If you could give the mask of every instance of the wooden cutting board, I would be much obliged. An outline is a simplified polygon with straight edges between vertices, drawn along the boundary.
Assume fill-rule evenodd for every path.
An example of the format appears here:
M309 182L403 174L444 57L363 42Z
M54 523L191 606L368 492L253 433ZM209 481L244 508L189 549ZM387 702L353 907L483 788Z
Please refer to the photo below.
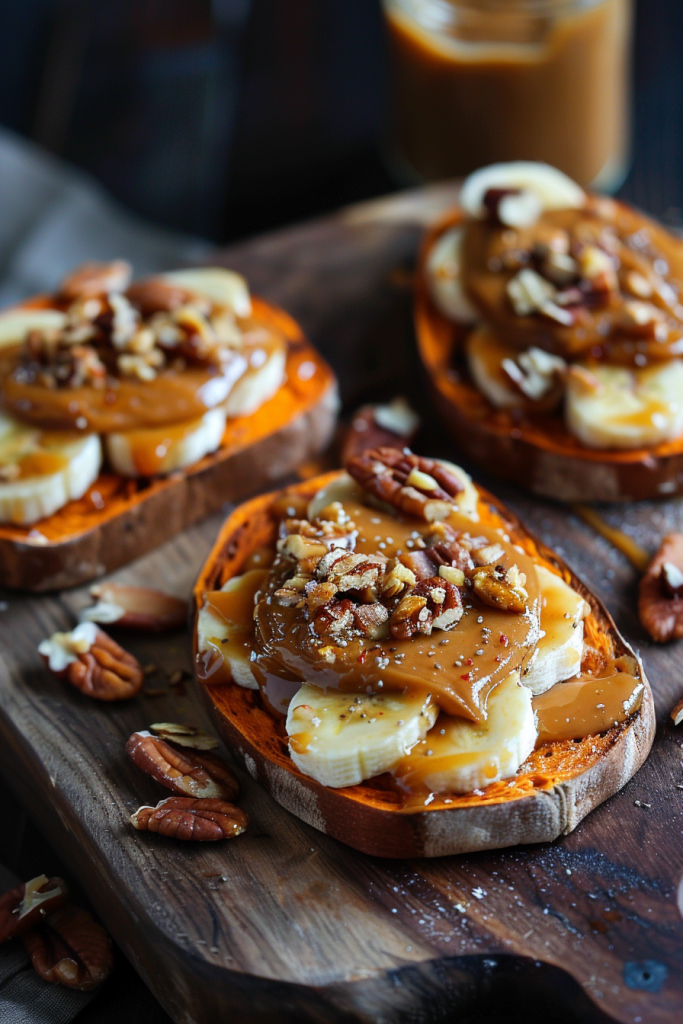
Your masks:
M386 862L362 856L289 816L246 776L241 779L251 825L244 837L218 845L184 845L133 831L127 823L131 810L167 795L129 763L123 748L130 731L160 720L184 720L210 727L194 683L170 688L166 676L190 665L188 634L125 640L143 663L156 663L166 674L148 679L147 690L166 691L115 707L92 703L44 672L34 648L45 634L69 626L88 597L85 590L32 598L7 592L0 616L0 770L69 866L122 949L175 1021L211 1024L222 1018L248 1022L502 1021L542 1021L674 1022L680 1020L683 1000L683 920L678 889L683 873L683 735L666 722L669 710L683 692L683 644L656 649L647 642L635 615L637 573L625 558L569 511L485 480L545 542L559 551L608 605L622 631L643 654L658 708L660 730L648 763L624 790L556 844L439 860ZM359 206L323 220L258 239L225 252L224 263L246 273L254 289L294 314L338 372L348 405L404 391L421 408L427 424L418 449L458 457L431 418L415 356L410 321L409 273L422 225L453 200L453 188L440 186ZM221 520L215 515L116 576L187 595ZM683 528L683 503L676 501L602 510L603 516L653 551L665 531Z

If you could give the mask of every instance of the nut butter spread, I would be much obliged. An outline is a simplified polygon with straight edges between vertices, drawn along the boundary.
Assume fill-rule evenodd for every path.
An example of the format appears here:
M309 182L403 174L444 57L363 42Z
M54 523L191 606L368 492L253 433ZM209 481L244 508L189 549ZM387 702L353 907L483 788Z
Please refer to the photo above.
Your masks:
M403 793L468 792L513 775L535 746L600 733L625 720L638 709L643 689L637 660L598 652L595 637L584 651L584 619L591 609L581 596L511 538L497 517L479 520L477 493L467 475L453 465L382 447L349 459L346 473L321 491L306 508L282 512L275 556L258 555L269 568L250 568L217 592L208 593L200 616L198 674L208 684L228 679L259 690L265 706L279 721L285 715L291 753L298 767L326 785L343 786L389 771ZM384 730L374 747L372 728Z

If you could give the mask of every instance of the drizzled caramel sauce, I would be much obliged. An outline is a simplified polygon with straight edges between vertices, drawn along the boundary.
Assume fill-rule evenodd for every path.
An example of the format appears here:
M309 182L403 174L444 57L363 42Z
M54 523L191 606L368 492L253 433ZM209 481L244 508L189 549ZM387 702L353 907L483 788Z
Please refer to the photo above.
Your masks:
M576 740L605 731L615 725L625 721L640 707L644 686L637 676L635 663L628 665L633 659L623 658L614 662L614 673L599 677L587 676L554 685L543 694L533 699L533 706L537 719L538 734L537 747L549 742L564 740Z
M444 711L477 721L486 717L486 701L490 690L513 670L521 667L539 638L538 611L539 593L533 561L493 527L481 525L455 512L447 522L456 529L501 545L504 553L499 562L507 569L514 564L526 575L530 609L521 615L484 606L475 596L469 597L462 617L454 629L400 641L393 637L380 641L367 638L350 640L341 647L330 637L316 638L300 610L279 605L264 595L256 607L257 636L256 655L252 668L266 701L279 708L287 695L293 696L292 687L305 681L325 689L341 689L349 692L401 690L416 687L431 693ZM343 507L358 528L356 551L371 553L380 551L390 557L414 549L417 541L431 530L427 523L391 514L350 500ZM281 585L277 576L270 583L270 595Z
M205 636L204 641L205 649L198 654L196 668L200 682L213 684L231 679L225 656L236 657L248 664L254 644L254 611L256 594L263 585L268 574L267 569L252 569L238 578L240 584L231 586L226 590L207 592L204 609L217 623L216 634L225 633L225 625L230 625L229 635Z

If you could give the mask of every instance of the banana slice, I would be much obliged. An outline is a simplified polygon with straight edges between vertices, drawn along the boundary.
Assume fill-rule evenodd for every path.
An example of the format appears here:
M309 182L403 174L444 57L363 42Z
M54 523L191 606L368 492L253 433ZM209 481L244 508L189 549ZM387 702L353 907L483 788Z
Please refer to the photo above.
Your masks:
M487 326L481 326L471 333L466 344L466 355L469 371L475 385L494 407L504 409L521 408L526 404L520 391L513 387L503 370L502 365L505 359L515 359L519 354L519 350L505 344Z
M354 785L391 769L426 735L436 719L438 711L430 697L401 694L345 694L338 691L325 691L305 683L290 703L286 725L292 759L300 770L323 785L338 788Z
M66 322L66 315L60 311L49 309L24 309L19 308L8 310L0 315L0 348L21 343L29 330L34 330L44 331L62 328Z
M479 318L477 311L466 297L461 280L461 257L464 234L464 227L455 227L444 232L438 239L431 250L426 265L426 271L433 300L439 309L446 317L459 323L470 324L476 322Z
M484 789L492 783L513 776L535 747L537 732L531 701L531 692L519 683L519 674L515 671L488 695L488 719L480 723L441 714L430 732L393 771L398 782L411 790L424 789L432 793L465 793Z
M250 317L252 309L248 285L242 276L221 267L200 267L168 272L162 275L163 279L181 288L199 293L218 305L229 307L239 317Z
M543 566L537 565L536 569L541 595L541 608L540 623L543 634L537 645L533 654L522 675L522 682L535 696L543 693L556 683L569 679L579 673L583 651L584 619L590 612L589 604L560 577Z
M252 648L253 628L253 613L256 593L267 577L267 570L255 569L230 579L220 591L208 594L198 616L198 650L201 655L208 655L208 664L213 664L217 673L224 665L228 668L231 679L241 687L256 690L258 686L251 669L250 656Z
M588 447L600 449L629 449L651 447L659 443L679 437L683 434L683 362L678 359L641 369L602 365L588 368L580 366L572 367L567 382L565 419L569 431Z
M247 361L247 369L233 386L223 407L228 417L246 416L253 413L276 393L285 380L286 354L285 343L280 339L263 331L263 338L259 339L257 332L251 332L251 336L247 335L242 353Z
M539 201L541 212L559 209L579 208L584 205L586 198L584 191L575 182L562 172L546 163L518 161L494 164L477 170L464 181L460 196L460 205L470 217L481 219L487 215L484 198L490 189L512 189L533 194ZM524 226L520 223L512 226Z
M106 435L104 441L107 458L113 469L121 475L130 477L164 475L196 463L207 454L215 451L219 448L225 430L226 414L223 406L209 410L200 419L172 425Z
M367 493L347 474L343 473L330 484L320 490L309 503L307 515L309 519L315 518L325 507L334 502L354 501L362 503L368 499ZM478 493L470 477L462 468L444 460L438 460L454 474L462 483L463 489L454 500L457 510L463 515L475 521L479 519L478 508ZM390 512L396 511L388 506Z
M0 522L9 522L18 525L29 525L54 513L70 501L80 498L97 478L102 460L101 445L98 435L77 436L72 432L44 432L0 415Z

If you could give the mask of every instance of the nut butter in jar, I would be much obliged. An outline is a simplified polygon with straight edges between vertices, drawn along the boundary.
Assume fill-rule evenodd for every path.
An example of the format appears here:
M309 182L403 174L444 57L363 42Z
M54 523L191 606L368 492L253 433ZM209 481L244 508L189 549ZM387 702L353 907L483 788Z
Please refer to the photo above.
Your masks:
M516 159L544 161L560 168L582 185L611 192L622 182L627 166L629 135L629 66L632 0L383 0L390 37L394 71L396 138L400 158L416 176L427 179L465 175L482 165Z

